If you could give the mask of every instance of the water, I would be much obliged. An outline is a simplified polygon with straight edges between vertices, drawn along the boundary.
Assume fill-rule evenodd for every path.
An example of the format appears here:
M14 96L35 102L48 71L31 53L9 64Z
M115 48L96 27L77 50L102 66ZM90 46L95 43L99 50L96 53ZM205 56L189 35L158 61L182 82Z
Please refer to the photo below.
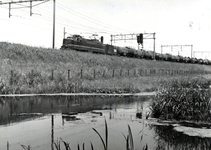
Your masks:
M101 97L91 96L37 96L33 97L2 98L0 98L0 150L6 150L8 145L10 150L23 150L22 145L28 146L29 144L31 150L56 150L54 143L60 142L62 149L65 149L61 140L70 143L70 148L76 150L79 143L81 149L84 142L86 150L91 150L91 142L95 149L99 150L103 149L103 146L98 135L94 132L93 128L97 130L105 140L105 120L107 121L108 129L108 146L110 150L119 150L126 149L126 141L123 137L128 135L128 125L131 127L134 141L135 149L142 149L147 144L149 149L153 150L162 149L168 149L172 150L177 148L180 149L211 149L211 138L207 137L191 136L175 130L175 125L167 125L152 123L156 120L151 120L142 119L141 116L136 116L137 113L147 114L149 111L149 107L148 107L151 97L147 96L138 96L134 97L130 96L120 97L105 96Z

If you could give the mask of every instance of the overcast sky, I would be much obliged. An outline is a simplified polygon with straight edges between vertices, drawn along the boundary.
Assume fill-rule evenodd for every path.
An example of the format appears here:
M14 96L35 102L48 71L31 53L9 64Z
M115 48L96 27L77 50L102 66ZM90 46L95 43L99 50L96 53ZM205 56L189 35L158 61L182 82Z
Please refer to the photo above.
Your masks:
M193 49L196 57L211 58L211 0L114 0L56 0L56 36L55 47L60 48L62 44L64 26L67 32L66 37L70 34L80 34L87 37L92 34L104 35L105 43L110 43L110 34L117 34L144 33L156 33L156 51L161 52L161 45L193 45ZM6 41L16 43L20 43L28 45L37 46L52 47L52 35L53 27L52 23L53 15L53 0L40 4L42 2L34 2L32 10L33 15L31 17L30 14L29 3L23 3L19 5L11 4L11 16L9 19L9 5L0 5L0 19L1 23L0 27L0 41ZM190 56L191 47L174 47L173 50L169 47L165 47L162 52L175 54L180 53L180 54ZM144 48L148 50L153 50L153 40L144 40ZM125 41L112 44L137 47L136 41L123 42ZM210 53L198 53L198 51L210 51ZM0 0L3 2L11 2L8 0ZM13 8L26 7L28 8L16 9Z

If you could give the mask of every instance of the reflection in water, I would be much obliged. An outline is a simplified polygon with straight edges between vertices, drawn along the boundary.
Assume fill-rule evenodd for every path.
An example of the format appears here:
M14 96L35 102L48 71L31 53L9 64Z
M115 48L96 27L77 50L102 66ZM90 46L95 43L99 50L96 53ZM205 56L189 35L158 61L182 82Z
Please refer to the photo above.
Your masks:
M117 107L120 108L128 108L136 102L139 98L137 97L125 96L127 97L105 97L104 95L105 98L93 96L40 96L36 97L31 97L1 98L0 113L0 125L7 124L14 122L18 122L22 120L31 119L42 116L46 114L57 113L64 113L62 114L73 112L79 113L83 113L94 110L99 110L114 109L114 111ZM148 97L142 97L141 100L142 102L148 100Z
M211 148L211 138L204 138L192 136L189 136L173 130L173 126L155 126L153 127L154 129L156 134L157 144L158 145L157 150L164 149L179 149L184 150L182 149L195 150L210 150Z
M150 97L147 96L143 97L134 97L128 96L120 97L102 96L104 97L90 96L38 96L36 97L0 98L0 132L4 132L4 136L0 134L0 149L7 149L7 145L9 145L11 150L21 150L20 144L30 145L33 150L54 149L54 142L61 138L65 141L71 142L72 149L77 149L77 144L89 143L92 141L95 149L100 149L101 145L100 144L99 137L93 132L92 128L96 128L101 134L104 133L104 119L107 119L109 130L109 149L125 149L125 140L122 134L126 135L128 134L127 125L130 125L133 133L135 145L137 149L142 149L147 143L150 150L170 149L168 150L181 149L211 149L211 139L209 138L190 137L174 130L172 126L155 126L151 124L143 119L149 109L147 108ZM22 131L27 134L23 135ZM117 143L123 143L122 145Z
M51 119L51 125L52 123L51 132L51 149L54 150L54 116L52 114Z

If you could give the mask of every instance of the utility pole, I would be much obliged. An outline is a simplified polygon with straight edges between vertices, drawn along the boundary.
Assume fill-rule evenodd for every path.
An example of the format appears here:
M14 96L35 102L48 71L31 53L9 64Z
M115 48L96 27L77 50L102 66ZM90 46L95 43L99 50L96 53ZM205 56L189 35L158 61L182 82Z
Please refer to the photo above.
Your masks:
M53 43L52 47L54 50L55 46L55 2L56 4L55 0L53 0Z
M66 31L65 30L65 26L64 28L63 39L65 39Z
M33 13L32 12L32 2L45 1L47 0L26 0L20 1L22 0L18 1L14 1L6 2L1 2L0 0L0 5L9 4L9 19L12 15L11 14L11 9L14 9L12 8L11 7L12 4L24 3L28 3L29 1L30 5L29 8L30 6L30 15L31 17Z
M154 41L153 52L154 50L153 56L155 61L155 34L157 33L141 33L137 34L133 33L134 34L123 34L111 35L111 46L113 41L116 42L114 41L125 40L123 41L130 40L136 40L139 42L137 43L142 45L142 50L143 48L143 39L153 39ZM139 50L139 46L138 44L138 48Z
M30 16L32 16L32 1L30 1Z
M11 3L9 3L9 19L11 16Z
M210 56L211 52L211 51L193 51L193 54L195 58L196 56L195 57L196 53L201 54L201 57L205 55L206 55L205 57L205 59L207 55L208 56Z
M32 14L32 9L33 5L32 7L32 2L36 2L43 1L42 3L49 1L51 0L26 0L12 1L12 0L9 2L4 2L0 1L0 5L9 4L9 19L12 15L11 14L11 9L14 9L12 8L11 7L12 4L26 3L30 3L30 7L29 5L30 11L30 16L32 16L33 12ZM55 0L53 0L53 44L52 48L54 49L55 45Z
M154 51L153 56L155 61L155 33L153 33L154 45Z
M192 59L193 55L193 45L161 45L161 54L163 51L163 47L171 47L171 51L173 51L173 47L181 47L181 51L182 51L182 47L191 47L191 53L190 51L191 57ZM180 54L178 50L178 56Z
M191 45L191 58L193 58L193 45Z

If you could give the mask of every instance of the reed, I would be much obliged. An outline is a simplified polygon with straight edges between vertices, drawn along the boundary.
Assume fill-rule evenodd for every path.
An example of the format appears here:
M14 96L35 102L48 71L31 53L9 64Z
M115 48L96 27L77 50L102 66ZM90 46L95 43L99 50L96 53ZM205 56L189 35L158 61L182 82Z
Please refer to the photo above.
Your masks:
M150 106L151 108L152 113L152 117L163 119L171 120L174 119L179 120L200 121L207 122L211 122L211 88L210 90L211 81L204 78L194 78L196 79L191 79L175 80L171 82L163 83L159 89L155 97Z
M126 141L126 150L134 150L134 145L132 132L130 127L128 124L128 134L126 137L123 133L123 135Z
M126 150L135 150L134 139L130 125L128 125L128 132L127 136L122 133L125 139L126 143ZM108 131L108 126L105 118L105 137L103 140L103 136L94 128L92 128L94 131L99 137L103 145L104 149L104 150L108 150L109 149L108 146L108 136L109 138ZM62 150L61 147L61 141L64 145L65 150L71 150L70 143L69 143L65 141L61 138L59 139L61 140L57 140L57 141L53 143L53 148L55 148L57 150ZM28 145L28 147L24 145L20 145L26 150L30 150L30 145ZM141 149L144 150L148 150L148 146L147 144ZM94 146L93 146L92 142L90 142L91 150L94 150ZM82 146L82 150L86 150L85 145L85 143L83 143ZM77 145L77 149L80 150L81 148L81 147L78 143ZM8 141L7 144L8 145L9 145Z
M28 147L24 145L21 145L24 150L30 150L30 145L28 145Z
M57 150L61 150L60 143L60 141L56 141L58 142L54 142L54 146L56 149Z
M62 141L64 145L66 150L71 150L70 145L70 143L66 142L62 139L60 140Z
M103 143L104 149L104 150L108 150L108 129L106 119L105 121L105 140L104 142L103 138L99 132L94 128L92 128L97 134L100 138L102 143Z
M135 150L134 140L132 139L134 139L133 136L132 131L130 125L128 125L128 135L126 136L123 134L124 137L126 142L126 150ZM147 144L141 149L144 150L148 150L148 145ZM141 136L141 141L143 137L144 136ZM143 131L144 130L140 131L139 133Z

